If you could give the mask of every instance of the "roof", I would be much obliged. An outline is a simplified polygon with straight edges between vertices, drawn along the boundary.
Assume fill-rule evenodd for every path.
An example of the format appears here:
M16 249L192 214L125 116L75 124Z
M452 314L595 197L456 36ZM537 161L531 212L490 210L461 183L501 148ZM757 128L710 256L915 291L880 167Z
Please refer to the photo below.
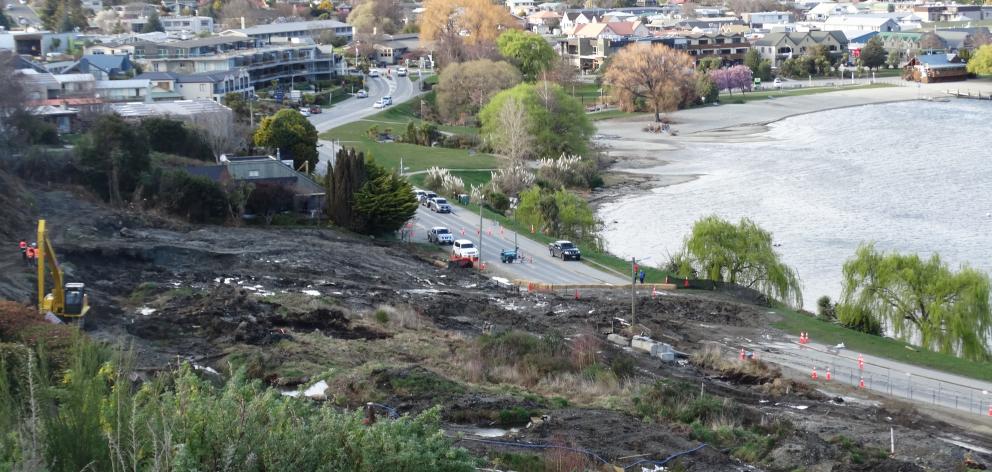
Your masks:
M165 72L153 71L151 72L146 72L136 76L135 79L160 80L178 80L179 75L171 72Z
M46 72L39 72L33 69L22 69L17 71L22 77L23 81L44 86L47 89L60 89L60 84L55 78L53 74Z
M95 81L95 89L111 89L134 88L146 88L150 86L150 81L147 79L131 79L127 80L103 80Z
M528 18L537 19L556 19L560 16L554 12L548 11L539 11L528 16Z
M247 40L245 38L228 36L211 36L209 37L192 39L167 43L160 43L158 44L180 48L192 48L234 43Z
M245 72L239 68L238 70L216 71L182 75L177 76L177 81L183 83L213 83L222 82L232 76L237 76Z
M204 113L231 112L229 108L212 100L200 99L198 100L182 100L170 102L152 103L142 103L134 102L111 104L113 111L123 117L140 117L169 115L180 116L189 116Z
M61 84L65 83L80 82L92 82L96 80L92 74L57 74L53 76L57 82Z
M918 56L914 59L916 62L921 64L930 69L964 68L967 66L955 57L950 60L946 54L927 54Z
M85 61L91 65L105 71L109 71L113 69L124 69L129 60L127 55L106 55L101 54L97 55L83 55L79 62Z
M196 176L206 177L215 182L220 182L223 178L227 167L224 165L209 165L207 166L186 166L185 171L190 174Z
M792 42L797 43L801 42L808 36L818 43L823 41L829 36L833 36L836 41L843 44L849 43L846 36L842 31L813 31L809 32L782 32L770 33L752 43L755 46L771 46L779 44L785 38L789 38Z
M871 26L878 27L890 22L894 23L896 21L889 17L884 17L864 15L830 15L824 22L824 26L849 26L853 25L862 26Z
M264 24L246 28L229 30L229 31L246 35L279 34L300 31L305 31L320 30L346 27L351 28L351 25L334 20L318 20L316 21L308 21Z
M239 158L229 157L227 164L228 170L233 178L240 180L254 180L277 181L283 183L294 183L299 191L310 194L325 194L325 189L318 183L302 173L298 172L280 161L268 156L256 157ZM255 171L255 175L250 174Z

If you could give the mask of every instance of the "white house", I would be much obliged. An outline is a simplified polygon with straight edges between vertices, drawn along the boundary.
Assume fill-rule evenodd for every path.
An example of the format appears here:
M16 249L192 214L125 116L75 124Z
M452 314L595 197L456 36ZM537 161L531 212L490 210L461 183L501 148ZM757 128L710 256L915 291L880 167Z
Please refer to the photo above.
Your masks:
M582 24L576 27L572 35L576 38L601 39L609 39L614 40L631 37L641 37L650 35L650 31L639 21L632 22L624 21L619 22Z
M823 2L810 9L806 14L806 21L825 21L829 16L840 15L851 15L859 13L858 7L850 3L843 3Z
M833 15L827 18L823 23L823 31L864 32L897 32L901 30L899 24L893 19L886 15L877 15L864 14L860 15Z
M505 3L510 12L515 15L521 16L525 16L537 10L534 0L505 0Z
M769 12L761 12L745 13L743 16L745 20L752 28L756 27L774 24L785 24L793 22L793 17L791 12L783 11L771 11Z

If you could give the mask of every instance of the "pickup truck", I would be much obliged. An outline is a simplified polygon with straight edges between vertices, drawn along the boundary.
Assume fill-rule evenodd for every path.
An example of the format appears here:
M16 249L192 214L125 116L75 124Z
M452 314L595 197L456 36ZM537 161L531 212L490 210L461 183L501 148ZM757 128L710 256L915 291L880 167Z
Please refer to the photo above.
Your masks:
M549 250L551 257L559 257L563 260L573 259L577 261L581 259L581 254L578 248L572 242L565 240L560 240L549 244Z
M464 239L454 240L452 254L456 257L474 259L479 257L478 249L475 246L470 240Z
M427 237L429 242L440 245L454 245L454 238L452 233L446 227L432 227L429 231Z

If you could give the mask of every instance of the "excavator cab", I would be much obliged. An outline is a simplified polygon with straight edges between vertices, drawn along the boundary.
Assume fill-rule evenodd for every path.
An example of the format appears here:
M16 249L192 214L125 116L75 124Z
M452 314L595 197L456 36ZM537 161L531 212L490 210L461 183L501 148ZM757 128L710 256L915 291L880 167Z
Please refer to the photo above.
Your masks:
M83 283L63 283L63 274L57 260L54 249L48 236L45 220L39 220L37 238L38 247L37 268L39 311L46 316L50 313L56 316L62 321L82 321L89 309L88 298ZM52 278L53 284L52 293L46 293L46 277L50 274Z

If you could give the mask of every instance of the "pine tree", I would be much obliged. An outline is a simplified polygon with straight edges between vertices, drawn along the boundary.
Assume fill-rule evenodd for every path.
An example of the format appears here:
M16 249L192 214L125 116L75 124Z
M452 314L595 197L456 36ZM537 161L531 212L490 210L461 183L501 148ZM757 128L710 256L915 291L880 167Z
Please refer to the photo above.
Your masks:
M409 220L414 216L418 206L412 187L407 180L401 177L395 172L388 171L371 160L365 164L368 171L368 180L354 197L354 207L360 215L363 226L358 231L369 234L382 234L398 230Z
M365 183L367 178L364 154L351 149L342 148L337 153L335 163L332 170L333 175L329 180L329 187L327 191L328 199L328 216L336 225L355 230L363 226L354 209L354 194L360 190Z

